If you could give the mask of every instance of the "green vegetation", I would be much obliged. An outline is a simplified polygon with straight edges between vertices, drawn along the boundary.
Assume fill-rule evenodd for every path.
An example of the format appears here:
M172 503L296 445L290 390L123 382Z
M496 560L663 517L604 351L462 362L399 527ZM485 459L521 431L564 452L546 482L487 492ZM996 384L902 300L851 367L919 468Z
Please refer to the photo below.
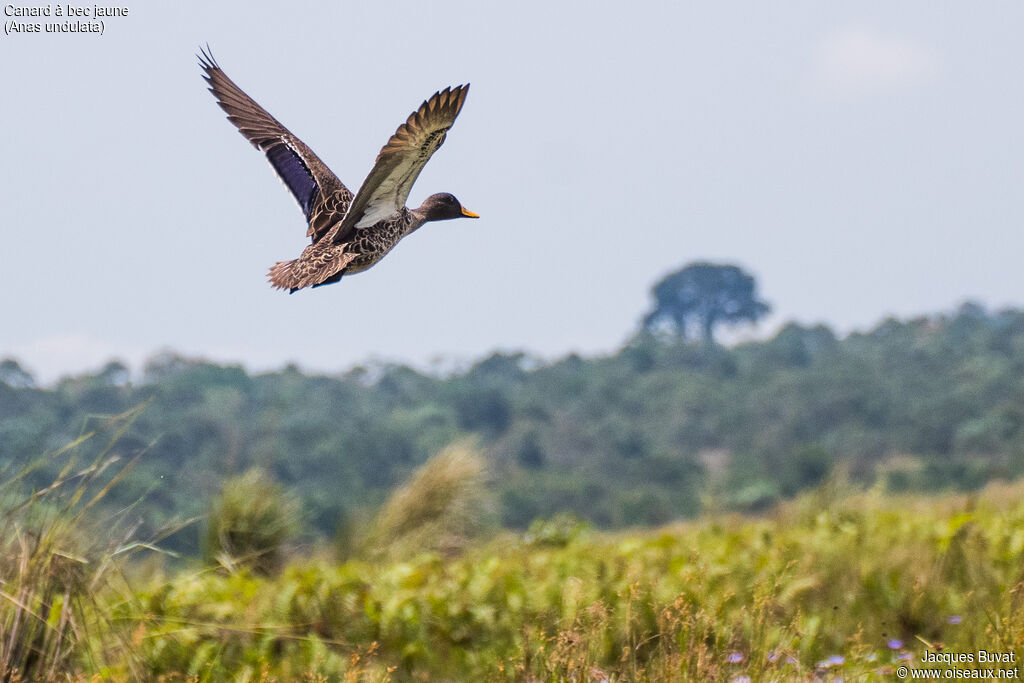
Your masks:
M485 465L480 455L467 443L458 443L444 449L415 472L409 482L397 490L383 507L359 545L365 554L377 557L401 558L425 551L432 551L447 556L458 554L486 531L494 527L489 496L484 479Z
M231 478L226 481L219 496L215 499L206 520L203 552L204 560L210 564L219 564L228 569L245 566L258 573L271 573L279 569L284 557L287 542L297 535L299 523L298 504L283 492L281 486L261 470L254 468L240 476Z
M818 484L840 463L855 482L868 486L882 480L891 491L968 490L1024 472L1024 311L989 312L968 304L954 314L883 323L870 332L838 338L826 327L785 326L773 339L728 348L688 342L675 335L640 333L615 355L586 360L575 356L544 364L518 354L496 354L448 377L432 377L403 366L358 367L341 376L310 376L293 367L254 376L236 367L165 355L152 359L138 382L132 383L125 367L113 362L96 374L67 378L51 388L41 388L12 360L0 366L0 463L24 463L73 439L90 414L118 414L147 400L152 401L117 445L122 456L147 453L107 502L126 505L141 499L139 511L149 526L204 514L226 480L257 466L302 501L304 538L330 538L346 533L341 527L370 518L393 489L436 452L462 437L476 438L495 490L497 515L502 526L524 529L534 520L568 512L600 528L661 524L708 510L759 511ZM171 549L194 555L200 553L200 530L195 526L167 541ZM29 478L42 487L56 472L44 467Z
M755 279L737 266L696 262L668 275L654 285L652 294L655 301L654 308L644 317L643 328L649 331L665 326L682 338L690 337L690 328L698 328L704 344L713 344L715 327L724 324L755 323L770 311L770 306L757 298Z
M167 574L134 579L132 591L104 589L80 605L75 624L89 623L88 630L62 631L80 638L55 668L116 680L318 680L641 681L820 680L823 676L865 681L890 674L898 664L918 662L925 650L1014 652L1020 676L1024 647L1024 486L990 486L978 495L947 495L938 499L851 492L828 482L763 518L719 516L641 532L597 532L562 518L522 536L508 532L464 547L458 556L425 551L404 558L352 559L339 564L326 558L295 558L276 575L265 576L241 567L229 572L183 568ZM36 626L43 640L61 633L53 616ZM407 497L400 494L387 507L391 516ZM118 566L117 555L108 553L108 565ZM54 669L37 668L39 679ZM39 611L21 610L25 620Z
M1004 483L1024 474L1024 312L965 305L954 314L883 323L868 333L839 338L828 328L788 325L770 340L725 348L713 342L718 322L755 319L766 310L743 271L729 272L746 301L731 318L695 294L686 269L666 278L643 328L615 355L543 363L520 354L497 354L444 378L393 365L356 368L341 376L311 376L291 367L264 375L167 354L152 359L137 382L120 362L44 389L13 359L0 362L0 680L403 680L618 681L871 680L927 650L1015 652L1017 665L1024 657L1024 483Z
M113 447L140 413L137 409L101 422L68 444L16 470L7 463L0 476L0 679L6 681L29 680L54 680L81 668L101 670L105 661L119 660L122 673L137 678L141 673L125 655L126 648L119 629L112 627L112 610L126 586L123 572L129 558L139 550L155 551L154 538L145 543L136 539L138 524L132 519L130 507L112 514L100 511L104 499L131 469L133 463L121 461ZM40 489L26 486L34 471L47 465L57 470L56 476ZM89 459L81 457L89 444L97 445L99 451Z

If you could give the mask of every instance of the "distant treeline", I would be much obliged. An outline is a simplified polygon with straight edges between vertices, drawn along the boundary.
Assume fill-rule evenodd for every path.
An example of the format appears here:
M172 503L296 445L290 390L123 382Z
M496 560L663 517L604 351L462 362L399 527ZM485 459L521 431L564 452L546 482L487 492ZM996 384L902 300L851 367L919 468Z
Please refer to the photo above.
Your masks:
M572 356L545 364L520 354L496 354L451 377L437 378L400 365L353 369L338 376L308 375L291 366L265 375L165 353L150 360L137 383L123 364L111 362L99 373L67 378L51 388L40 388L14 359L0 363L0 477L71 441L97 419L151 401L115 448L126 456L143 455L116 494L123 505L139 500L140 515L152 524L202 513L223 479L257 464L300 497L310 529L330 536L384 500L390 490L431 455L461 436L476 436L485 454L505 525L518 527L565 510L605 527L658 523L695 514L705 507L755 510L821 481L838 464L854 480L900 490L978 487L993 477L1012 477L1024 473L1024 310L990 312L968 303L953 314L883 322L870 332L838 338L828 327L788 324L773 339L728 348L667 333L640 333L614 355L589 359ZM39 472L39 482L52 481L53 472ZM52 471L66 465L55 457Z

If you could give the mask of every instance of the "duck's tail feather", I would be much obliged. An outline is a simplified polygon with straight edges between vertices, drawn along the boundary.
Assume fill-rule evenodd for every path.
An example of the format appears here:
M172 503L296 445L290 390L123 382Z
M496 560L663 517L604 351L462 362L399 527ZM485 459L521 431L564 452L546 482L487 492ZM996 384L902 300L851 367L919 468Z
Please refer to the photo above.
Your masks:
M286 261L280 261L271 266L267 274L268 280L275 289L288 290L291 294L302 288L301 277L294 271L298 258Z
M299 289L334 283L339 280L350 262L356 258L356 254L346 252L346 245L323 245L319 243L307 247L299 258L275 263L268 272L268 279L275 288L288 290L292 293Z

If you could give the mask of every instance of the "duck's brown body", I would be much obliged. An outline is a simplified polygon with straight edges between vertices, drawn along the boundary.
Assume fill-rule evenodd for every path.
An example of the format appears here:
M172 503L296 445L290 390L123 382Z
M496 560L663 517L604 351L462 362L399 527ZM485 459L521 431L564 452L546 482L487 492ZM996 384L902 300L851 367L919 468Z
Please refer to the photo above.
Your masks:
M381 151L371 172L354 196L317 156L303 143L247 95L226 76L206 50L199 59L211 89L230 120L251 143L266 154L269 162L295 197L308 221L307 233L312 242L297 259L275 263L267 274L272 286L289 291L335 283L345 274L359 273L378 263L400 240L429 221L478 216L462 207L455 197L446 193L431 195L419 208L410 210L403 205L412 186L426 162L441 144L463 105L469 85L449 88L436 93L402 124Z
M272 266L267 276L275 287L292 291L309 286L316 287L337 282L343 274L354 274L367 270L378 262L403 238L421 226L425 221L416 219L411 211L404 209L401 216L381 222L368 229L360 230L351 240L339 243L325 239L308 245L297 259L279 262Z

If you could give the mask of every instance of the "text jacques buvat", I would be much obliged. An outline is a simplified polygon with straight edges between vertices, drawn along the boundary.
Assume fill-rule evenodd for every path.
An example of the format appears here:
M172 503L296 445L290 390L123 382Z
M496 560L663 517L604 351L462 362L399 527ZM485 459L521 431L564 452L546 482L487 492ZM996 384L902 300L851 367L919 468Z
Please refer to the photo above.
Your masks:
M106 28L104 19L108 17L127 17L130 11L128 7L80 6L69 4L52 4L37 6L21 6L14 4L4 4L5 27L6 34L19 33L93 33L103 34Z

